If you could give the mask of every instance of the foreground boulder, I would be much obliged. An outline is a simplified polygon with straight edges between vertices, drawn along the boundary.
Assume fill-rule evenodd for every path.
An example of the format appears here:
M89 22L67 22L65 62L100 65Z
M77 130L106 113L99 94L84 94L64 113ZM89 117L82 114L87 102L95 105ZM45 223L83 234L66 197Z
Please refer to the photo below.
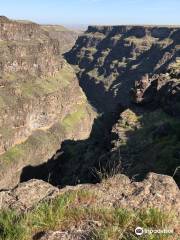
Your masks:
M93 191L94 195L96 196L96 200L90 204L95 206L114 207L120 207L130 209L157 208L169 211L172 210L179 214L180 208L180 191L172 177L153 173L149 173L147 177L141 182L132 182L127 176L123 175L117 175L104 181L101 183L93 185L92 184L88 185L87 184L74 186L71 187L69 186L59 190L58 188L54 187L48 183L44 182L40 180L31 180L27 182L19 184L15 189L7 191L1 191L0 194L0 208L13 208L21 210L29 209L38 204L39 202L54 198L63 194L70 191L84 190L88 190Z
M40 240L61 240L59 239L64 240L86 240L84 239L88 240L88 239L90 240L90 236L87 236L91 234L88 234L88 230L86 228L86 231L81 230L77 231L79 230L73 231L56 231L54 232L52 231L42 234L42 237L38 238Z
M151 173L141 182L132 182L129 178L124 175L116 175L95 185L89 184L73 186L68 186L60 190L43 181L33 180L21 184L13 190L0 192L0 207L5 211L0 211L0 216L7 219L11 228L15 221L14 229L21 228L25 233L19 233L18 240L24 239L24 234L28 239L39 240L90 240L99 235L104 234L103 232L113 239L121 239L125 236L132 236L133 230L143 222L143 227L164 229L165 228L173 230L169 239L177 239L178 233L178 219L180 215L180 193L176 184L172 178L168 176ZM7 229L3 219L2 226L2 232L0 232L0 237L5 233L8 237ZM119 232L123 232L120 238L119 237ZM13 237L4 239L15 239ZM113 228L115 224L118 228ZM15 212L10 209L17 210Z
M104 189L102 188L99 189L103 195L102 200L100 198L99 201L104 205L112 205L115 207L119 207L135 209L152 208L159 208L163 210L172 210L179 214L180 204L179 200L180 198L180 192L178 187L172 177L153 173L149 173L145 179L141 182L131 182L126 176L122 175L117 175L117 177L109 179L104 185Z
M49 184L40 180L30 180L29 182L20 184L15 188L13 190L1 191L0 194L0 209L4 208L15 209L19 211L29 210L30 209L35 206L42 201L49 200L56 197L59 193L59 192L58 188L56 188Z

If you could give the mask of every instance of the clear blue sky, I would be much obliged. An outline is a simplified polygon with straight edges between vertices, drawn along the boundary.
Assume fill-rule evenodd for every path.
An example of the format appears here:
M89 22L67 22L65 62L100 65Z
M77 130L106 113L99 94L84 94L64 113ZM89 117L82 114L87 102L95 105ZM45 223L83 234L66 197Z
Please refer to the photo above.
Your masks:
M180 24L180 0L0 0L0 15L5 15L11 18L16 19L27 19L41 23L62 24L83 24L87 25L92 24L108 24L106 25L115 24Z

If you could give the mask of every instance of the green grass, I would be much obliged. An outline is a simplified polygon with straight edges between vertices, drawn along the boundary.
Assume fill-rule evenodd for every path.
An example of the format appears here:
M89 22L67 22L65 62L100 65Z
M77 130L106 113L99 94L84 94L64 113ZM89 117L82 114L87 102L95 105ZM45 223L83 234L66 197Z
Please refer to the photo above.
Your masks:
M4 116L5 110L7 115L14 115L16 111L19 111L19 108L23 106L31 101L35 101L35 99L45 97L50 94L55 93L59 91L67 91L66 87L68 87L74 79L74 74L72 68L66 65L53 77L45 79L39 79L28 77L25 81L22 76L18 81L18 77L15 73L16 81L12 81L8 82L7 86L3 88L0 88L0 115ZM12 126L10 126L8 121L5 123L3 123L3 127L0 127L0 134L5 142L13 138L16 131L16 129L12 129ZM16 95L17 91L20 95ZM10 156L6 157L6 159Z
M90 54L93 54L97 52L97 49L94 47L90 47L86 49L86 52Z
M119 125L123 130L125 135L130 134L132 135L120 143L122 147L126 148L127 151L131 153L131 157L135 157L137 159L141 159L140 161L138 160L137 165L148 162L151 164L156 171L173 176L174 171L179 165L178 149L180 148L180 126L179 119L174 118L167 114L161 110L157 110L152 112L148 112L142 115L136 116L136 118L134 114L126 114L120 122ZM158 131L165 125L168 125L165 135L161 135ZM138 129L135 127L139 125Z
M180 146L180 124L178 119L170 117L170 116L160 111L157 111L144 117L143 123L144 127L143 133L144 139L148 137L149 135L149 143L152 144L151 148L148 152L150 157L156 156L156 158L155 162L156 168L165 173L172 175L174 171L179 164L179 160L177 156L176 155ZM152 127L157 128L164 124L169 124L169 131L166 136L153 136L153 134Z
M130 36L130 37L123 39L127 42L128 42L136 44L141 45L145 42L149 44L150 45L151 45L156 42L157 42L157 39L150 36L146 36L142 38L138 38L134 36Z
M72 113L67 115L60 124L68 131L73 129L76 125L77 124L85 117L87 113L86 106L83 104L79 105L77 105L77 109L73 112Z
M8 163L16 160L21 159L25 157L25 152L21 146L21 145L17 146L16 146L7 151L6 153L1 156L3 157L0 157L1 158L3 159L4 163L7 162L8 162Z
M30 97L41 96L55 92L59 89L61 89L67 87L74 78L73 72L67 66L66 68L61 70L53 77L46 78L42 80L43 79L37 79L34 81L27 81L23 83L21 83L19 87L20 87L21 91L22 92L24 97Z
M25 225L23 225L23 217L14 211L10 210L4 210L0 212L0 239L3 240L25 240L26 238L27 233L26 229L27 230Z
M11 74L6 74L5 78L7 79L8 83L8 85L4 88L0 89L0 108L5 107L13 107L17 105L18 106L19 101L22 100L23 102L28 101L28 100L33 98L42 97L48 94L59 91L61 89L65 88L74 80L74 76L75 76L72 70L72 68L67 65L66 64L63 68L52 77L36 78L32 76L24 75L15 73ZM20 94L20 97L16 96L17 95L13 92L17 92L17 90Z
M9 168L9 165L14 165L18 163L19 162L26 162L28 165L28 161L32 161L35 163L41 162L41 161L46 154L53 154L55 148L56 149L57 148L59 143L59 139L58 135L62 136L61 135L62 133L62 129L58 128L56 132L47 131L40 130L36 131L24 142L11 148L8 150L2 155L0 157L1 168L4 169L3 172L7 168ZM33 158L31 157L34 156Z
M26 162L28 165L28 161L31 161L31 164L35 164L41 162L46 155L50 156L58 148L59 144L65 136L69 134L77 125L81 124L81 122L88 114L88 106L86 102L86 99L82 99L82 103L76 104L75 107L75 111L70 114L66 115L66 117L53 125L52 127L47 130L38 130L34 131L32 135L24 142L8 149L5 153L0 156L1 169L2 168L4 172L6 168L9 168L9 164L12 165L16 164L19 162ZM5 128L3 131L3 136L5 131L7 131L6 135L9 136L12 132ZM91 110L89 108L89 113Z
M9 164L15 164L19 162L27 162L28 164L28 160L32 159L34 163L35 162L41 161L41 157L42 159L44 155L48 154L48 151L53 154L55 148L58 147L59 142L58 133L61 137L62 129L56 129L59 131L55 133L51 132L51 128L50 131L46 131L40 130L36 131L24 142L11 148L4 153L4 154L0 156L1 167L2 169L8 167L9 169ZM33 160L32 156L34 156Z
M166 213L156 209L151 209L138 211L134 211L118 208L106 208L102 206L100 207L96 206L86 207L87 203L93 203L96 199L96 195L93 191L87 190L80 190L76 191L70 191L49 202L42 203L33 210L22 214L9 210L4 210L0 212L0 239L5 240L28 240L32 239L32 236L39 232L51 230L59 230L61 231L70 229L74 226L82 227L83 223L91 223L92 227L90 234L92 240L116 240L121 239L125 240L134 239L138 239L135 235L134 231L137 226L150 229L161 229L165 228L170 229L174 227L173 224L177 224L176 219L172 214ZM167 235L159 235L159 238L155 238L158 236L153 234L140 239L152 240L153 239L172 239Z

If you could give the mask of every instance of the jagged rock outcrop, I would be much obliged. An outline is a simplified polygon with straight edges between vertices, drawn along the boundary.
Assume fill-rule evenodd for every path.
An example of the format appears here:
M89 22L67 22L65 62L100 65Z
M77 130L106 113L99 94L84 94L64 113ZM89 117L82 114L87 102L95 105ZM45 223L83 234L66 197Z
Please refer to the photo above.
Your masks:
M107 181L107 186L105 183L105 189L102 190L104 193L104 199L99 201L103 204L112 205L115 207L119 207L135 209L152 208L150 207L160 208L164 210L176 209L177 213L178 215L180 210L177 210L179 207L179 200L178 202L180 192L175 182L172 177L167 176L153 173L149 173L145 179L141 182L131 182L125 175L120 175ZM108 194L105 194L106 191L109 191Z
M140 26L106 26L102 27L96 26L90 26L86 32L81 36L78 39L73 49L66 55L67 59L70 63L79 67L78 74L81 85L94 106L101 111L110 111L120 104L127 108L131 103L131 88L134 88L135 81L145 82L146 78L152 79L155 74L166 73L171 65L175 63L180 54L179 43L180 35L180 31L179 27Z
M176 58L175 62L169 65L169 66L166 73L157 74L153 75L150 79L147 75L146 78L143 78L135 83L135 88L133 94L133 99L137 104L141 104L145 106L147 108L152 107L154 108L161 107L167 112L174 116L179 116L180 114L179 106L180 96L180 69L179 58Z
M51 38L56 39L59 41L59 50L61 54L65 54L63 53L70 51L74 45L78 37L79 33L68 29L62 26L58 25L42 25L42 29L48 32Z
M58 196L59 192L58 188L56 188L49 184L40 180L32 180L28 182L20 184L15 188L12 190L1 191L0 194L0 209L13 209L18 211L26 211L31 209L35 207L39 203L46 200L47 201L54 198Z
M62 232L64 231L50 231L41 235L43 236L38 239L41 240L60 240L58 239L65 240L86 240L84 239L88 240L88 239L90 240L90 236L87 235L92 235L88 232L87 225L85 230L75 230L69 231L69 230Z
M161 209L165 211L172 211L179 215L180 204L179 200L180 196L180 192L178 187L172 177L164 175L152 173L149 173L146 177L142 182L131 181L126 175L118 174L105 180L101 183L93 185L91 184L87 184L74 186L68 186L62 189L59 189L47 183L40 180L32 180L20 184L15 188L11 190L2 190L0 193L0 209L5 209L9 208L18 210L23 211L30 209L34 207L39 203L43 201L47 201L63 194L70 191L84 190L88 190L93 191L96 197L96 201L90 202L91 206L118 207L129 209L136 209L156 208Z
M1 82L4 82L8 77L11 78L14 76L7 76L8 74L13 75L10 73L27 73L34 76L38 77L45 76L54 76L61 68L63 61L57 58L59 52L58 41L50 38L46 32L42 30L38 24L32 23L28 23L12 21L8 19L7 21L4 20L0 21L0 47L1 59L0 70Z
M28 214L28 212L38 207L38 203L48 202L51 209L53 202L49 200L59 197L59 199L69 193L71 197L73 193L77 196L67 208L75 208L78 216L78 211L83 212L83 209L107 209L125 209L128 211L134 211L134 213L148 209L153 208L169 213L173 214L175 218L180 216L180 204L179 200L180 196L180 192L175 182L172 177L153 173L149 173L143 182L135 182L130 180L127 176L119 174L108 179L99 184L93 185L88 184L86 185L78 185L74 187L67 186L66 188L60 189L53 187L49 184L38 180L33 180L21 184L13 190L0 192L0 209L14 209L21 213ZM33 237L33 239L44 240L55 240L59 239L70 240L91 239L92 234L94 227L101 227L101 217L98 222L91 218L86 221L86 210L84 212L83 218L74 225L71 223L70 228L66 228L66 223L58 232L58 228L46 231L37 232ZM174 219L174 223L171 223L171 228L174 228L174 236L177 236L178 232L175 235L175 231L179 231L178 230L178 224ZM77 195L80 191L83 195ZM85 196L81 200L80 196Z
M85 96L79 86L75 73L69 64L60 56L58 40L50 38L49 34L45 31L37 24L29 22L13 21L1 16L0 23L0 119L0 164L1 168L0 173L0 188L17 185L23 167L30 164L39 164L51 157L59 147L61 142L65 139L71 138L76 139L87 138L91 130L92 123L95 116L91 108L88 104Z

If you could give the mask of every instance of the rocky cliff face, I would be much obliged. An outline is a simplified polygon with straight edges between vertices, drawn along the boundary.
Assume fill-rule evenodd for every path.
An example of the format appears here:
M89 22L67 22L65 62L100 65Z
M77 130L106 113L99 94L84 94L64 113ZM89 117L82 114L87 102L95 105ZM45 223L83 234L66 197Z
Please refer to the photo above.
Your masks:
M114 108L118 103L126 107L129 106L131 100L130 93L131 88L134 88L135 81L139 81L148 78L149 82L156 76L161 73L166 73L168 68L177 61L180 53L179 43L180 31L179 27L166 27L144 26L126 26L102 27L90 26L87 31L83 35L79 37L73 49L67 55L68 61L74 65L78 65L79 69L78 75L79 75L81 85L95 106L101 111L108 111ZM101 98L97 97L101 94Z
M32 23L20 22L12 21L2 16L0 19L0 115L0 162L1 166L0 175L0 186L3 187L11 186L11 184L17 184L19 176L23 167L29 164L38 164L46 160L53 155L60 145L61 141L70 138L87 138L90 132L94 114L87 102L86 98L80 88L75 73L68 63L60 57L59 50L59 42L50 38L47 32L43 31L39 25Z
M61 69L61 63L57 58L59 51L58 44L57 40L53 40L49 37L47 33L42 30L37 24L33 23L29 23L19 22L8 20L7 21L0 19L0 44L1 62L0 66L1 76L1 82L2 82L2 74L10 74L13 72L18 74L18 72L25 73L36 76L52 76ZM6 78L3 79L4 81Z
M134 102L147 108L155 108L160 107L164 109L164 110L174 116L180 116L179 104L180 98L180 91L179 93L180 87L179 83L180 77L180 61L179 57L176 57L175 61L169 64L165 71L164 72L159 74L154 74L150 79L147 74L146 77L143 78L135 82L135 87L132 92L133 100Z
M101 124L101 133L97 130L99 123L94 124L90 140L85 143L89 146L84 149L84 157L79 157L78 162L85 160L86 168L80 168L73 172L68 166L71 162L71 156L67 146L63 145L64 154L61 158L65 165L60 167L68 172L71 176L75 175L74 179L78 178L82 181L97 181L98 175L95 179L92 170L94 168L106 175L110 172L123 172L132 178L142 179L150 171L166 174L174 175L178 184L180 184L180 178L178 173L179 159L179 108L180 104L179 91L179 84L180 78L179 71L180 67L179 63L180 51L180 27L136 26L118 26L106 27L90 26L84 35L80 36L72 50L66 54L67 60L73 65L77 72L80 83L92 105L100 112L104 112L103 117L99 118ZM78 149L83 148L83 144L74 142L70 146L78 151ZM113 119L111 122L106 119ZM89 159L97 159L93 161ZM94 152L92 155L92 148Z
M61 54L65 54L63 53L70 51L74 45L78 37L79 33L68 29L62 26L58 25L44 25L43 24L42 29L48 32L51 37L51 38L56 39L58 40L60 44L59 45L59 50Z

